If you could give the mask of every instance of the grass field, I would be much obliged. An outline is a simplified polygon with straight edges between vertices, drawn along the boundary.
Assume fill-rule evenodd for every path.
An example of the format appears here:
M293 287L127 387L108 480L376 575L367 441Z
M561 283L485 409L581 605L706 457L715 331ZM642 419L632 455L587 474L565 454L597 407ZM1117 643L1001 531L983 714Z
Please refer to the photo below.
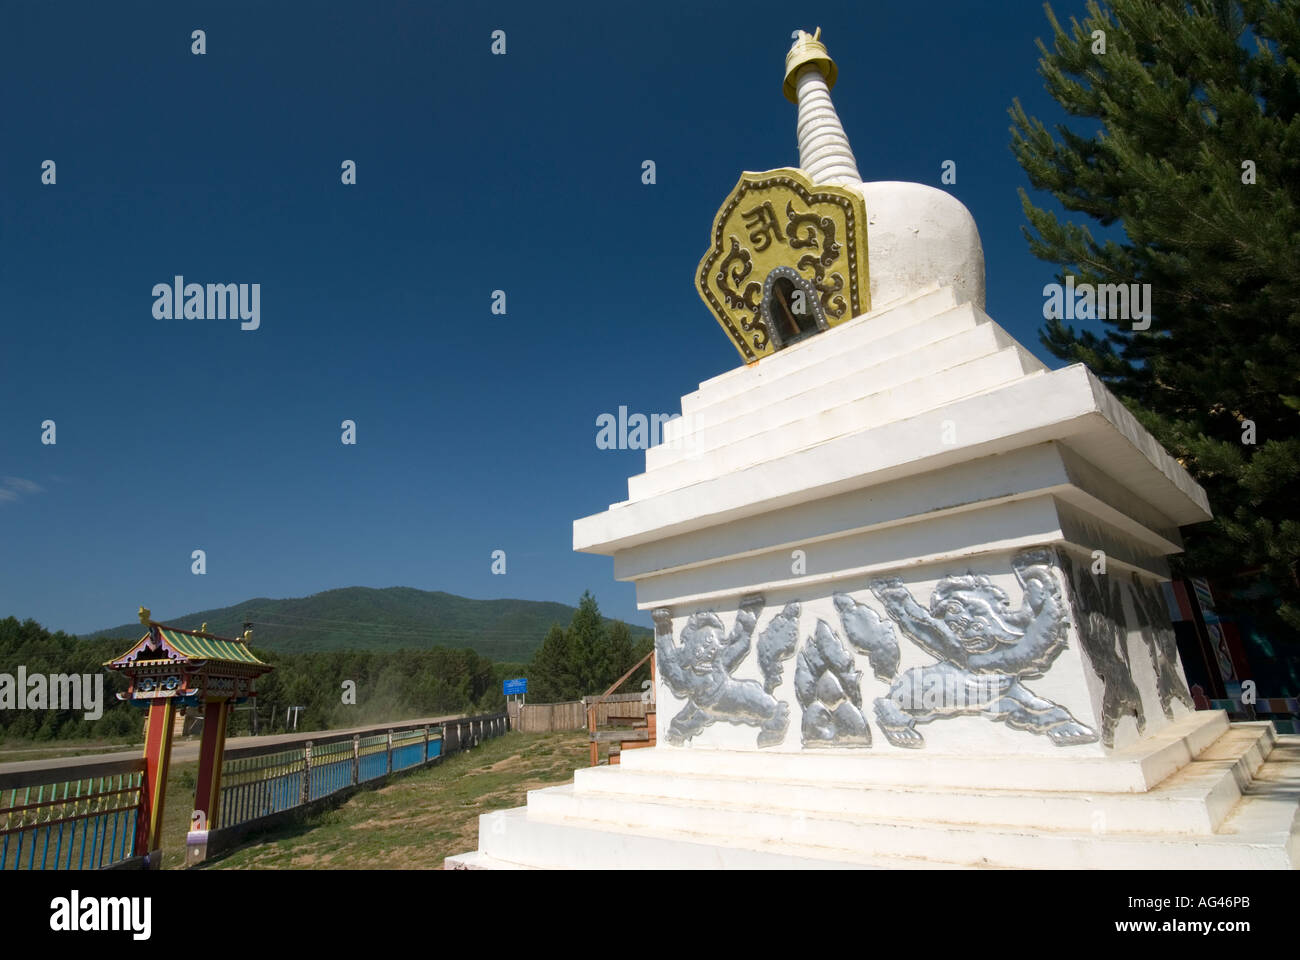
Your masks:
M574 769L589 764L586 731L542 734L511 733L485 741L473 751L455 754L426 770L395 778L385 787L360 792L340 806L295 825L256 836L223 857L208 862L203 869L442 869L444 857L478 848L478 814L525 804L527 790L571 781ZM173 767L169 787L169 803L165 813L166 832L165 869L182 865L189 801L182 783L191 763Z
M127 737L114 740L56 740L38 741L26 739L11 738L0 741L0 763L49 759L57 759L130 750L142 751L144 745L140 739Z

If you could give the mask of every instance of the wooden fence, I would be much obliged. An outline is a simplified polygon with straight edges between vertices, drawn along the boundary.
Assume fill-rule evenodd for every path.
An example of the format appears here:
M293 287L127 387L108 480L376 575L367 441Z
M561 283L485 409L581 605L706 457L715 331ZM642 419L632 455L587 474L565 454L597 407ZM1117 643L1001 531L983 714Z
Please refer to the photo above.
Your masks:
M584 730L588 728L587 704L596 699L593 695L578 701L547 704L525 704L519 709L516 730L530 733ZM645 703L639 693L610 695L597 706L597 724L609 725L623 719L632 720L645 718L647 709L651 704Z

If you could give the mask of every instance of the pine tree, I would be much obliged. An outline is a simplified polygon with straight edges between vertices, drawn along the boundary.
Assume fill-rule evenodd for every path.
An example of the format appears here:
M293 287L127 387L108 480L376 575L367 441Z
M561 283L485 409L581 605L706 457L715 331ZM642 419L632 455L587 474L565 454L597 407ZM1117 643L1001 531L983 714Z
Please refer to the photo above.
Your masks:
M1281 595L1280 614L1291 627L1300 630L1300 521L1300 349L1300 0L1112 0L1104 6L1089 1L1087 17L1064 28L1048 6L1053 48L1039 41L1040 70L1049 92L1069 115L1090 121L1084 133L1059 124L1053 133L1013 103L1012 149L1034 188L1050 192L1065 208L1110 229L1098 239L1082 222L1062 221L1021 194L1031 252L1083 283L1151 284L1150 329L1133 330L1134 320L1108 318L1101 337L1049 319L1039 339L1060 360L1086 363L1207 491L1215 519L1185 531L1187 554L1174 560L1180 572L1221 577L1261 572Z
M605 678L608 667L607 632L595 598L589 591L584 591L567 632L574 661L574 671L581 687L577 697L602 693L609 681L596 690Z
M574 667L574 657L570 640L563 628L558 624L553 624L541 645L537 650L526 672L529 683L529 695L532 700L539 703L560 702L577 698L580 682Z
M621 621L613 621L608 625L603 682L600 692L616 681L634 665L639 658L636 654L628 625ZM618 692L628 692L626 689Z

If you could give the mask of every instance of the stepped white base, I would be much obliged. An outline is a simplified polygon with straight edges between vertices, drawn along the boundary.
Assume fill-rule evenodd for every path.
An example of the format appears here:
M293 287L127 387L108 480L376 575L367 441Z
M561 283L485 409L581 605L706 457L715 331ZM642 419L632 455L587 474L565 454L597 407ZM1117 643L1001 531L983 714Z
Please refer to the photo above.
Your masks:
M480 851L447 860L453 868L890 868L909 867L1286 869L1300 867L1300 736L1277 737L1270 723L1227 724L1222 713L1201 713L1182 719L1156 739L1107 759L1062 759L1059 764L1024 758L919 764L886 756L766 755L742 751L648 749L627 754L620 766L577 770L573 784L529 792L528 806L480 817Z
M1105 387L1081 365L1049 372L958 289L928 288L699 386L628 485L628 499L574 524L574 549L613 557L616 578L636 583L638 606L655 614L659 745L623 754L621 766L579 770L572 785L530 792L527 808L481 817L479 853L447 859L452 867L716 867L1292 868L1299 858L1300 738L1278 739L1270 724L1229 725L1222 712L1194 712L1157 584L1168 576L1167 556L1181 550L1178 527L1210 518L1207 495Z

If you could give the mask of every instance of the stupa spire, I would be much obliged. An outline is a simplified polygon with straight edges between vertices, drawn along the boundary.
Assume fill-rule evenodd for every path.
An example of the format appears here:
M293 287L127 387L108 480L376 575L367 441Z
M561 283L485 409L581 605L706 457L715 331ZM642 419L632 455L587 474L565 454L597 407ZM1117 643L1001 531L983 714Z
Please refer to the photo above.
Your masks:
M786 57L786 69L783 90L787 99L798 105L797 130L801 169L816 183L844 185L857 184L862 182L849 142L830 97L830 90L837 78L837 68L820 39L820 27L811 35L801 30Z

